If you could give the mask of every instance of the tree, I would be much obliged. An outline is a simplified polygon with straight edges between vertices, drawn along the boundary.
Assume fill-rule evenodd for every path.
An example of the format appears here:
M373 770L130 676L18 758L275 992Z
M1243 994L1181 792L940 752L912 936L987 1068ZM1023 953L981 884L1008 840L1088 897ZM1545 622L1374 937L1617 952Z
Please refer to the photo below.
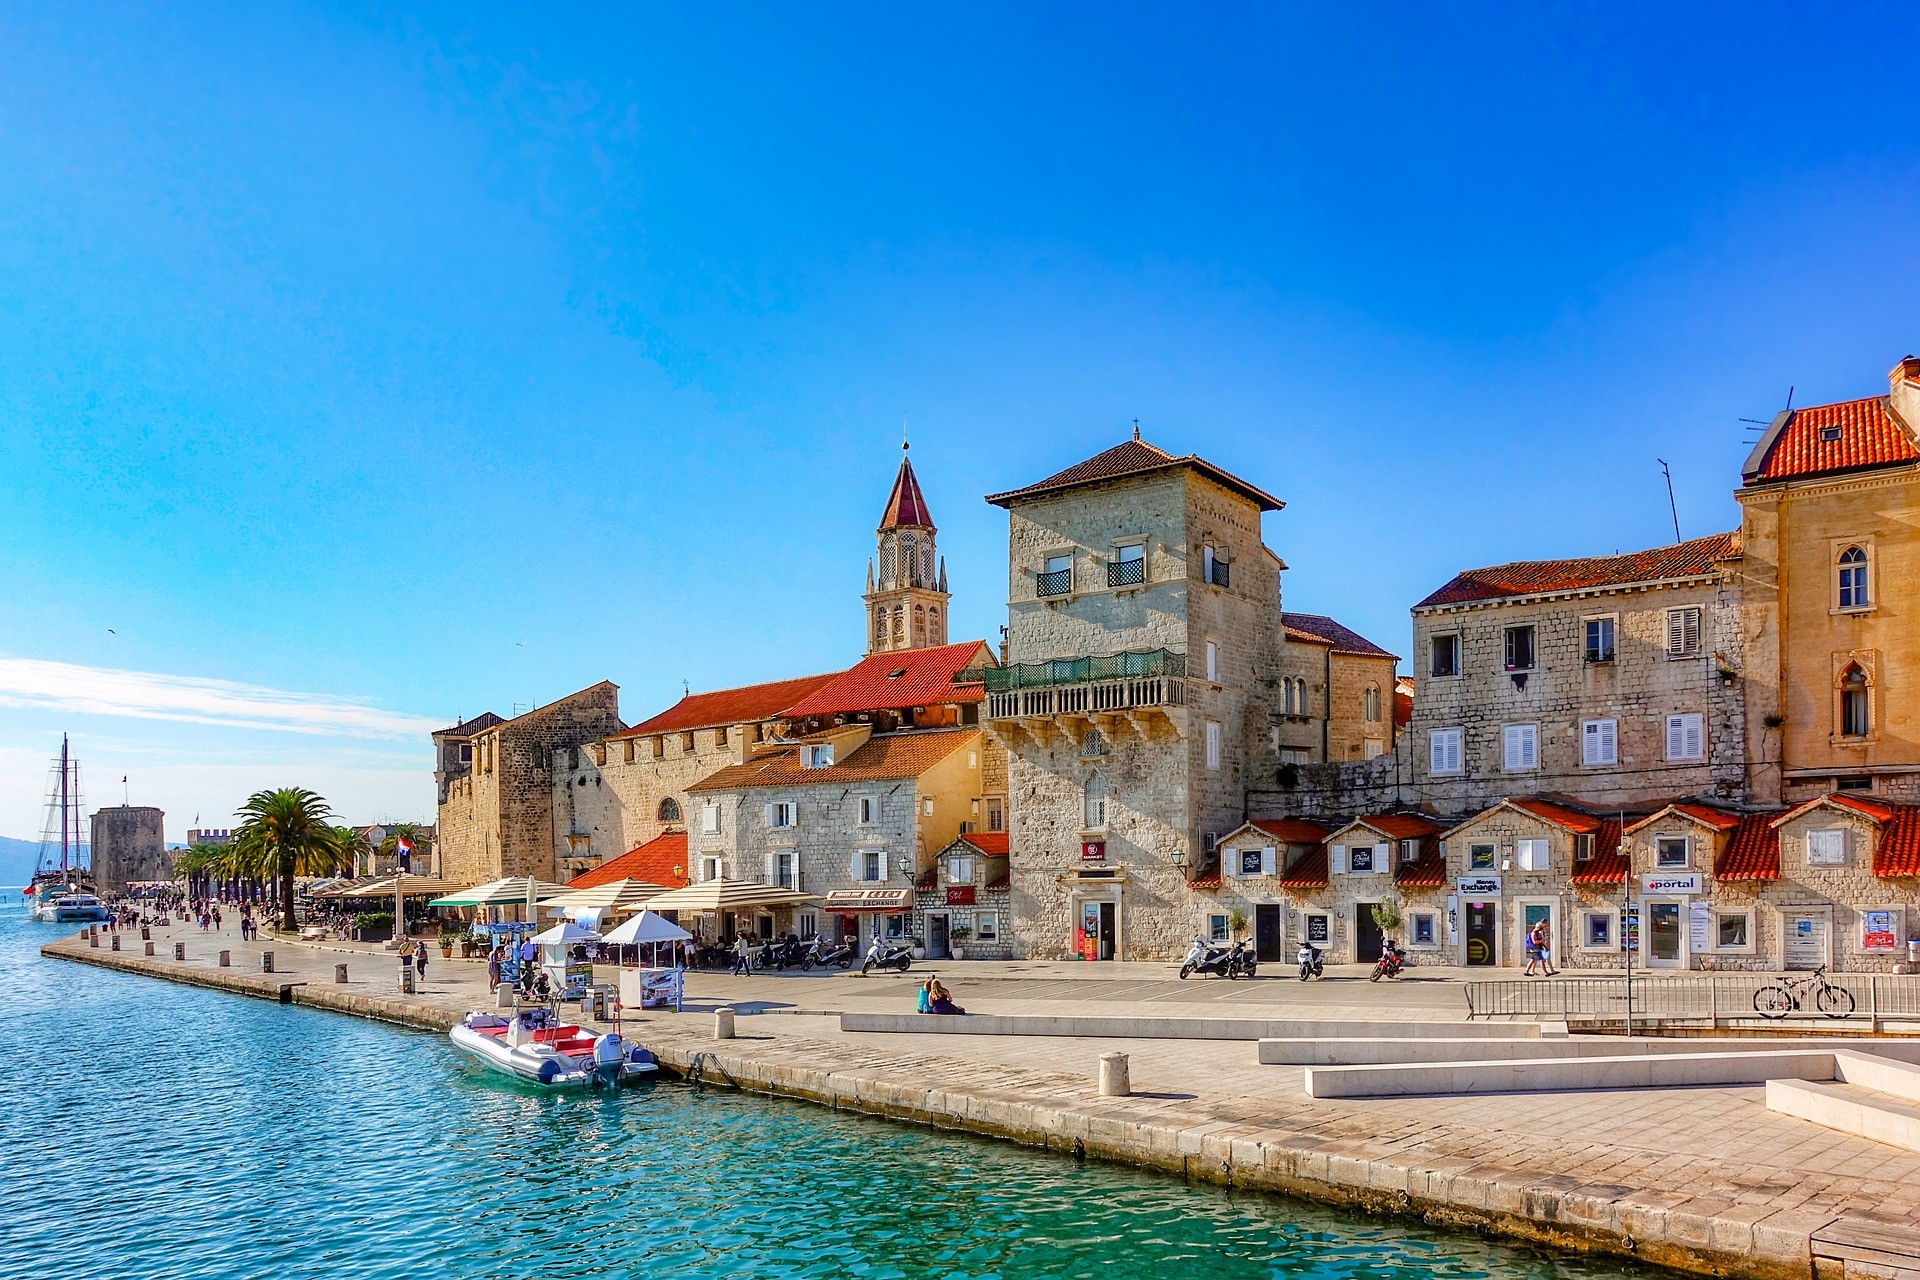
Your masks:
M1244 911L1237 907L1230 911L1228 924L1231 935L1237 938L1247 931L1249 921Z
M413 823L398 823L390 826L387 834L378 847L377 851L380 856L397 858L398 842L401 838L407 839L418 854L419 850L417 835L418 825Z
M243 820L234 833L233 850L242 862L268 871L278 879L281 929L291 931L296 927L294 912L294 880L297 875L331 875L342 869L344 850L336 829L331 826L332 810L321 796L303 788L256 791L238 810Z
M1400 926L1402 922L1401 906L1398 898L1391 897L1372 904L1370 910L1373 921L1385 935L1392 935Z

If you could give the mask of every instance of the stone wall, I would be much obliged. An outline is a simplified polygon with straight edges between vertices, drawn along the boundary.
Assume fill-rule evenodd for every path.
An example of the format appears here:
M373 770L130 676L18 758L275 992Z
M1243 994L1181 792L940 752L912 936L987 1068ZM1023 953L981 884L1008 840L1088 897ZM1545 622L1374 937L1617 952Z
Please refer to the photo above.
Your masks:
M142 806L117 806L95 810L91 817L90 851L92 872L97 888L103 894L124 893L131 883L171 880L173 859L165 844L163 810ZM76 843L80 833L74 832Z
M584 862L596 863L625 853L670 828L685 829L690 803L687 787L745 758L750 745L767 737L766 728L756 722L729 726L716 726L591 744L557 757L550 784L555 846ZM679 820L661 819L661 802L671 798L681 814Z

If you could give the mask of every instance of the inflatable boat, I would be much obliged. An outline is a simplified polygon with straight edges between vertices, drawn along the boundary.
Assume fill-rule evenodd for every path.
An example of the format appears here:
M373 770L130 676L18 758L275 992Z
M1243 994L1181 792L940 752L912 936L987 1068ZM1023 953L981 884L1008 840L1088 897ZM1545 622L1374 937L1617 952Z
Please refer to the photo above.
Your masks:
M597 1034L576 1025L560 1023L546 1008L521 1009L511 1020L487 1012L473 1012L448 1032L455 1047L493 1069L527 1082L553 1088L595 1085L613 1086L655 1074L659 1068L651 1054L641 1046L627 1043L618 1033Z

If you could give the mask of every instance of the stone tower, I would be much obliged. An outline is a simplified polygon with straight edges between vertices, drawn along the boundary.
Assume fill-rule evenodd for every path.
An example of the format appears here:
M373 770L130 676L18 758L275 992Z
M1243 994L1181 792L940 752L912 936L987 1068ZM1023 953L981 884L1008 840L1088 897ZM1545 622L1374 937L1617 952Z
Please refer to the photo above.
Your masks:
M165 847L162 809L140 806L115 806L96 810L91 817L91 865L97 888L105 894L123 893L132 884L172 879L172 857Z
M877 557L869 565L865 596L869 636L868 654L940 646L946 644L948 594L944 561L936 554L936 530L903 444L903 458L877 532Z

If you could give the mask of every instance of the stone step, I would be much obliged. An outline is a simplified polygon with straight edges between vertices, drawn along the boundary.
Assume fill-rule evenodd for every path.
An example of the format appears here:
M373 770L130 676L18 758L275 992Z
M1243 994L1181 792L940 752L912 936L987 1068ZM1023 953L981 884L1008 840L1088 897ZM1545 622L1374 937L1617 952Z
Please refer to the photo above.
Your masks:
M854 1032L1127 1039L1257 1040L1267 1039L1344 1038L1376 1036L1389 1027L1393 1036L1405 1039L1435 1038L1489 1040L1539 1039L1545 1032L1541 1023L1496 1024L1465 1022L1420 1022L1236 1018L1184 1018L1141 1016L943 1015L845 1012L840 1015L840 1030Z
M1855 1084L1832 1081L1774 1079L1767 1082L1766 1099L1768 1110L1802 1119L1830 1129L1913 1151L1920 1151L1920 1106Z
M1259 1063L1271 1065L1323 1066L1624 1057L1794 1050L1802 1048L1829 1051L1826 1047L1773 1038L1754 1040L1693 1038L1681 1039L1632 1039L1621 1037L1582 1037L1515 1040L1398 1037L1383 1033L1369 1037L1261 1039L1257 1048Z
M1825 1049L1757 1052L1710 1052L1576 1058L1305 1067L1303 1084L1307 1094L1316 1098L1547 1092L1767 1083L1776 1079L1833 1080L1837 1073L1834 1051Z

